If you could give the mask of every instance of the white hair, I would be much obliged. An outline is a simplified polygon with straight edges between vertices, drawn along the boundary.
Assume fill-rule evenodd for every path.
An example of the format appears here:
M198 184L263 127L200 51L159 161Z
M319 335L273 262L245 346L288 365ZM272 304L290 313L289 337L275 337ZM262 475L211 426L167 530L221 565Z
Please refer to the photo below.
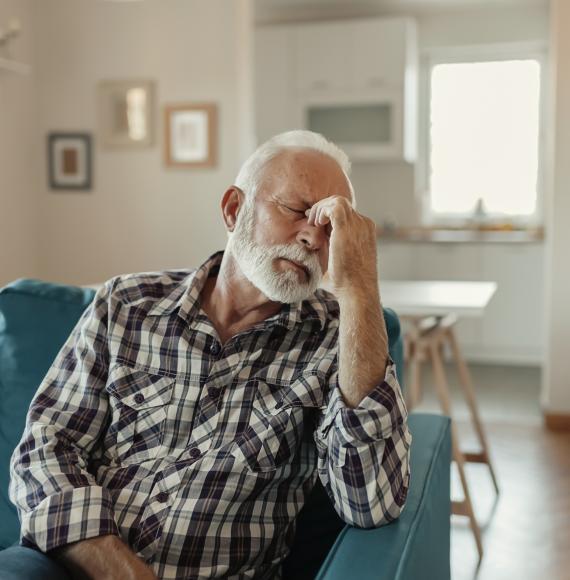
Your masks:
M286 150L307 149L319 152L332 158L339 166L345 174L350 188L353 208L356 204L354 190L349 178L351 166L348 156L336 145L328 140L321 134L306 130L293 130L275 135L257 148L243 164L235 180L234 184L244 192L247 203L252 204L257 193L263 168L268 162L280 153Z

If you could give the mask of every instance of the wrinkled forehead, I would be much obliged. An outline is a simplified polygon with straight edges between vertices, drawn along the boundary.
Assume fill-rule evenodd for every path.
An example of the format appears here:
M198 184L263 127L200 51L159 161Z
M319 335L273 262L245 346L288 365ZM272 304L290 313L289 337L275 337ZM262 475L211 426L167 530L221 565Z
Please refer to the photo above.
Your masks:
M352 202L352 191L350 182L347 176L336 160L328 155L309 149L288 149L279 153L265 164L260 173L258 195L266 198L275 194L284 194L291 198L304 202L308 205L312 205L321 199L334 195L346 196Z

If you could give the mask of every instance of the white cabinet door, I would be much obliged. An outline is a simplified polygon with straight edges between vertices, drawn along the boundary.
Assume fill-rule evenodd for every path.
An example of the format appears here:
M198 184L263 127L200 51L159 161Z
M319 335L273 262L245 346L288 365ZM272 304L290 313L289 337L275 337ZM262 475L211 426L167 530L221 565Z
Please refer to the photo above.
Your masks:
M255 33L255 68L254 72L255 82L255 90L254 103L257 143L259 144L275 134L299 127L295 120L295 109L292 104L294 89L293 36L293 28L286 26L259 27Z
M388 87L404 87L405 74L407 63L408 31L408 21L401 19L373 19L369 21L360 22L355 26L354 47L355 56L354 63L354 75L355 87L362 90L382 89Z
M415 256L414 271L418 280L434 280L475 281L482 280L482 254L481 247L475 244L461 245L457 244L429 243L416 245L417 249ZM483 331L483 320L479 318L461 318L457 324L456 331L459 342L466 355L479 350L481 343Z
M544 333L544 248L542 244L500 245L494 244L485 247L483 251L483 278L498 282L498 290L486 310L483 329L483 348L490 356L518 362L539 363L543 355Z
M482 280L482 261L481 246L477 244L465 244L427 243L417 245L415 269L417 279L430 280L455 280L459 281Z
M377 250L378 270L380 281L380 289L383 280L390 280L394 281L403 280L414 280L413 264L414 244L406 243L383 242L378 245Z
M350 91L353 87L353 69L352 64L354 45L353 28L352 24L345 22L335 22L333 23L303 24L295 27L295 59L297 74L297 90L300 95L306 95L325 94L331 91L341 92Z

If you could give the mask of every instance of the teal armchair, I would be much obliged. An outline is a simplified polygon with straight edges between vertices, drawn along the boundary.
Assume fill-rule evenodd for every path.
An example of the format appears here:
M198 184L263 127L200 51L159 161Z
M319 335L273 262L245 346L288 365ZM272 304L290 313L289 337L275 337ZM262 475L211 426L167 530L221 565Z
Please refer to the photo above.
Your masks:
M338 517L321 485L317 486L299 516L297 534L293 548L284 565L284 576L291 579L316 578L320 580L337 580L349 578L384 580L449 580L450 493L449 488L451 445L449 419L441 416L411 414L409 422L413 437L411 452L411 482L406 505L399 520L377 529L365 530L345 525ZM30 569L43 580L65 580L66 572L52 560L38 552L27 550L24 561L19 543L19 522L16 510L8 496L10 456L21 438L30 401L59 350L94 295L94 290L48 283L37 280L21 279L0 290L0 580L21 580L31 577ZM391 356L396 361L399 378L402 384L402 343L398 318L392 310L385 309Z

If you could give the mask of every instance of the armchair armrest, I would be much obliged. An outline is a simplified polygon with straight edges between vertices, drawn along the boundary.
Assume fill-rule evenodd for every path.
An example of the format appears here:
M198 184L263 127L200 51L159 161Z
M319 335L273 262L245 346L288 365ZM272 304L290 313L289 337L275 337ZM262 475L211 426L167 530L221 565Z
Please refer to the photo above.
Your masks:
M400 517L390 524L377 529L367 530L346 526L340 534L319 571L317 580L343 580L347 578L358 578L362 580L408 580L424 578L450 579L450 474L451 448L450 419L446 416L423 414L410 414L409 424L413 437L411 449L411 481L406 505Z

